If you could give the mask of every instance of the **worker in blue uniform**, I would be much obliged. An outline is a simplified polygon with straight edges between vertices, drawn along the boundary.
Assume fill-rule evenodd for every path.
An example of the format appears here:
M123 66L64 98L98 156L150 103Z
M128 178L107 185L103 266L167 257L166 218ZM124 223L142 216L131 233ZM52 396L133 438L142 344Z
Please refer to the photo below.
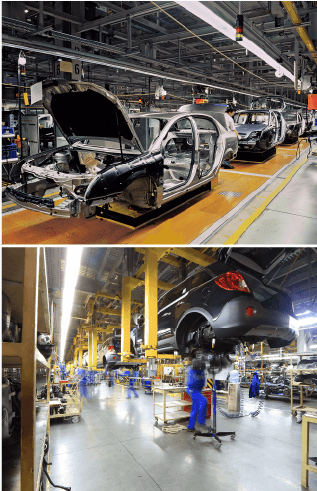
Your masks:
M202 360L194 359L192 363L192 366L189 371L187 381L187 392L190 396L192 400L192 408L191 412L188 426L187 431L195 431L195 425L197 416L198 414L198 424L205 425L206 419L207 404L208 404L207 400L201 393L203 388L205 384L205 364Z
M131 397L131 392L133 392L135 398L137 398L139 397L137 393L135 387L134 389L134 384L136 380L134 379L138 376L138 372L136 372L135 371L134 376L130 376L129 380L128 393L127 399L130 399Z

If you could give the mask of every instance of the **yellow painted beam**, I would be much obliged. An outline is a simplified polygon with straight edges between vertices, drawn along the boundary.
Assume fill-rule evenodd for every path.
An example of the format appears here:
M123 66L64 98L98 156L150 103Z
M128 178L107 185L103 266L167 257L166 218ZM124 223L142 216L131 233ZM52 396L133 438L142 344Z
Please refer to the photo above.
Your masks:
M122 301L122 292L119 292L118 295L115 295L102 292L97 291L96 295L96 299L98 297L102 297L114 300ZM141 302L136 301L132 299L131 302L132 304L143 305L143 303Z
M78 364L79 368L82 368L82 363L83 351L83 347L81 343L79 346L78 352L79 354L78 360Z
M302 22L302 20L293 1L282 1L283 5L287 11L295 27L298 23L296 29L302 40L305 44L308 50L311 54L316 64L317 64L317 57L316 48L305 27L300 25Z
M145 269L145 264L143 264L139 269L136 274L135 277L138 278L144 273Z
M175 285L161 281L158 281L157 284L158 289L160 289L167 290L167 291L173 288L174 288Z
M119 310L101 307L97 307L96 310L97 313L101 313L111 315L121 316L121 310Z
M177 247L172 249L173 253L188 260L189 261L199 265L205 267L211 264L217 260L195 249L186 247L182 248L177 248Z
M131 355L130 348L130 337L131 315L131 292L133 287L134 281L133 283L134 278L124 276L122 279L122 306L121 329L121 345L122 361L128 361Z
M92 329L88 331L88 367L92 367L93 359L93 329Z
M92 361L92 365L90 365L93 369L97 368L97 355L98 337L98 329L96 328L95 327L92 331L92 342L93 348Z
M144 340L146 348L145 353L145 357L155 358L157 353L157 324L158 286L158 256L157 251L152 248L147 248L145 251L145 319Z

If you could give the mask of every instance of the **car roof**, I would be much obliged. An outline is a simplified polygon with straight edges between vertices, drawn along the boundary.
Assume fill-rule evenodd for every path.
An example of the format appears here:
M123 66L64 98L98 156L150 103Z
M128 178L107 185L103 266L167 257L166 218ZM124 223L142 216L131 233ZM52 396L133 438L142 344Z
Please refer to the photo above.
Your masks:
M177 112L147 112L145 113L135 113L129 114L129 117L132 119L147 118L151 117L155 118L170 119L176 115L180 114Z
M261 112L265 113L266 112L268 113L272 111L276 111L278 110L270 109L264 109L258 108L260 109L251 109L239 110L235 112L238 113L245 112L249 112L256 113Z

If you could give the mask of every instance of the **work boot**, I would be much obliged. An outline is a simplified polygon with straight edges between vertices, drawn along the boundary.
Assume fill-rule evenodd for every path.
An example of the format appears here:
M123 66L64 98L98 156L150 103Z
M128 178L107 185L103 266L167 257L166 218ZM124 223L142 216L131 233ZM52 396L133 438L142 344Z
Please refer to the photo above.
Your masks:
M139 398L139 396L137 395L133 396L136 398Z
M227 169L234 169L234 165L233 167L231 164L222 164L221 167Z
M188 433L189 432L193 432L197 430L194 428L187 428Z

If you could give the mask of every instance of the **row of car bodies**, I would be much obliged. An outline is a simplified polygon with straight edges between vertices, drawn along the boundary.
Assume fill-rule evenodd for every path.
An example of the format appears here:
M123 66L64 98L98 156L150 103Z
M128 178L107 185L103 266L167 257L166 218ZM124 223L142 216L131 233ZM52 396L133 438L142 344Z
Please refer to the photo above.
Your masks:
M291 108L279 97L261 97L252 102L250 109L237 111L234 116L234 120L237 131L239 135L239 149L253 151L263 151L268 150L286 141L298 138L303 135L305 131L309 132L313 124L313 113L296 108Z
M158 354L172 354L176 351L183 357L203 356L213 366L220 366L228 360L239 343L254 344L266 340L271 348L280 348L291 344L296 338L298 330L291 299L287 293L281 289L265 283L263 277L285 257L286 251L282 248L270 248L258 250L246 248L233 250L221 249L218 260L209 266L192 275L163 295L158 301ZM116 330L98 349L98 366L110 367L119 366L120 360L118 354L121 347L120 329ZM141 312L137 327L132 328L130 335L131 341L131 351L136 358L144 357L145 332L144 319Z

